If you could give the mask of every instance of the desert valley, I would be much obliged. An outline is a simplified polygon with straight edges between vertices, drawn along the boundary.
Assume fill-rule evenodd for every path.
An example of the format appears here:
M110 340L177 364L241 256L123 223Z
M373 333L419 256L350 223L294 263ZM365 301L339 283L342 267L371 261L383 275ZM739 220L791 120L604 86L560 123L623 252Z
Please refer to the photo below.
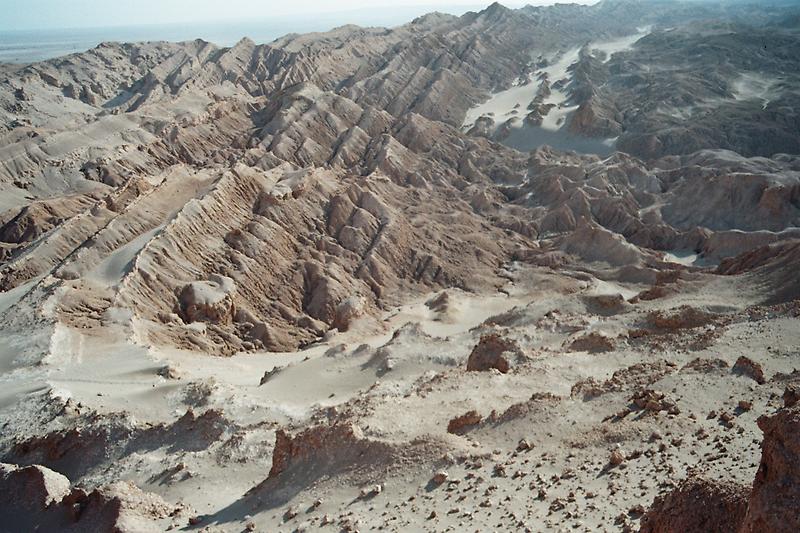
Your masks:
M794 532L800 530L800 17L797 3L604 0L596 4L509 8L496 4L459 16L432 13L392 29L343 26L324 33L290 34L266 45L245 38L229 49L205 42L104 43L88 51L26 65L0 65L0 531L332 531L491 531Z

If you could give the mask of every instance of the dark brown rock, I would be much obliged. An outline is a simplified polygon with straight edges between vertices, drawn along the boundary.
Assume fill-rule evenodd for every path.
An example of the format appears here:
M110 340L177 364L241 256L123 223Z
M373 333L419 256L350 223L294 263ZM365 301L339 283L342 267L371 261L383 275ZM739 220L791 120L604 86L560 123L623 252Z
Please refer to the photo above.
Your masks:
M579 337L570 343L569 350L574 352L583 351L591 353L597 353L613 351L615 347L614 342L606 336L596 332L592 332Z
M744 518L747 507L747 488L737 485L713 482L702 478L691 477L670 493L657 497L649 509L641 519L641 533L727 533L737 531Z
M734 365L732 370L735 374L748 376L754 380L759 384L764 384L766 381L763 370L760 364L744 356L740 356Z
M496 369L503 373L507 373L511 366L512 359L521 356L521 350L515 341L506 339L495 333L482 336L479 342L473 349L469 356L467 363L467 371L486 371L492 369Z
M778 533L787 533L800 531L800 512L797 507L800 500L800 414L800 407L783 408L776 415L759 417L758 424L764 435L762 446L762 455L760 465L755 478L747 512L742 525L741 533L771 532Z
M476 410L471 410L464 414L454 418L449 421L447 429L448 433L460 434L469 428L481 423L482 417Z
M785 389L783 395L784 407L792 407L797 404L800 399L800 391L797 387L789 385Z

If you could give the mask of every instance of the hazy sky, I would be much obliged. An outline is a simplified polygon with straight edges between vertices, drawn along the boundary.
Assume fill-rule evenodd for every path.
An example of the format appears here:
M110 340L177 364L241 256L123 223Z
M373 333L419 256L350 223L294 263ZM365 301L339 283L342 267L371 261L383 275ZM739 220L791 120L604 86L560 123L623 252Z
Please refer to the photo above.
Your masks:
M314 13L329 12L399 9L404 13L416 10L421 14L439 8L447 7L449 12L463 6L465 11L488 5L490 0L402 0L166 0L0 0L0 30L15 30L61 28L73 28L151 24L168 24L250 19L266 19L285 16L306 14L313 18ZM545 0L508 0L501 3L509 7L519 7L526 4L552 3ZM589 4L591 0L572 0Z

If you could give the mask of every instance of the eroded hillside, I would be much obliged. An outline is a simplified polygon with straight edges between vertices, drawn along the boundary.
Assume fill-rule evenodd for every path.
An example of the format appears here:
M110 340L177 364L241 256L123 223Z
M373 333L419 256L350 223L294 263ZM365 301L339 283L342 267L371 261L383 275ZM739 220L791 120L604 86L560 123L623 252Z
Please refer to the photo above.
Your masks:
M561 5L510 10L498 4L458 17L433 13L394 29L347 26L323 34L291 35L263 45L244 39L231 49L199 41L180 43L103 44L90 51L31 65L0 65L0 417L3 428L0 514L13 529L116 527L129 532L176 527L215 530L455 530L623 529L682 531L703 529L685 498L702 498L719 511L718 526L756 530L791 507L765 465L797 451L783 437L796 418L800 226L800 130L797 118L797 17L795 9L608 0L593 6ZM788 465L789 493L798 482Z

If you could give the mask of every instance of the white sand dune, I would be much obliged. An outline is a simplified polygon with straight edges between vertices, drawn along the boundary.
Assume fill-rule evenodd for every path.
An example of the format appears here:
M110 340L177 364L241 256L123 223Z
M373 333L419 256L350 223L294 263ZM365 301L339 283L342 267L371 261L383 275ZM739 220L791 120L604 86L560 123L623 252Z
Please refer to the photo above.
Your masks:
M564 131L571 115L579 106L570 103L569 85L571 81L570 67L578 61L582 47L576 47L549 57L547 66L533 72L524 83L519 83L508 89L492 94L488 100L468 110L461 129L468 130L482 117L490 117L495 121L490 133L496 132L506 121L510 120L511 130L503 142L512 147L522 150L529 150L545 144L561 149L606 155L612 151L616 139L585 139ZM648 34L652 30L650 26L638 29L637 33L619 39L589 43L586 48L592 51L599 51L605 54L605 62L614 54L631 48L635 42ZM528 112L528 107L544 82L538 79L546 80L550 85L550 93L541 103L552 106L544 115L540 126L525 124L524 119Z

